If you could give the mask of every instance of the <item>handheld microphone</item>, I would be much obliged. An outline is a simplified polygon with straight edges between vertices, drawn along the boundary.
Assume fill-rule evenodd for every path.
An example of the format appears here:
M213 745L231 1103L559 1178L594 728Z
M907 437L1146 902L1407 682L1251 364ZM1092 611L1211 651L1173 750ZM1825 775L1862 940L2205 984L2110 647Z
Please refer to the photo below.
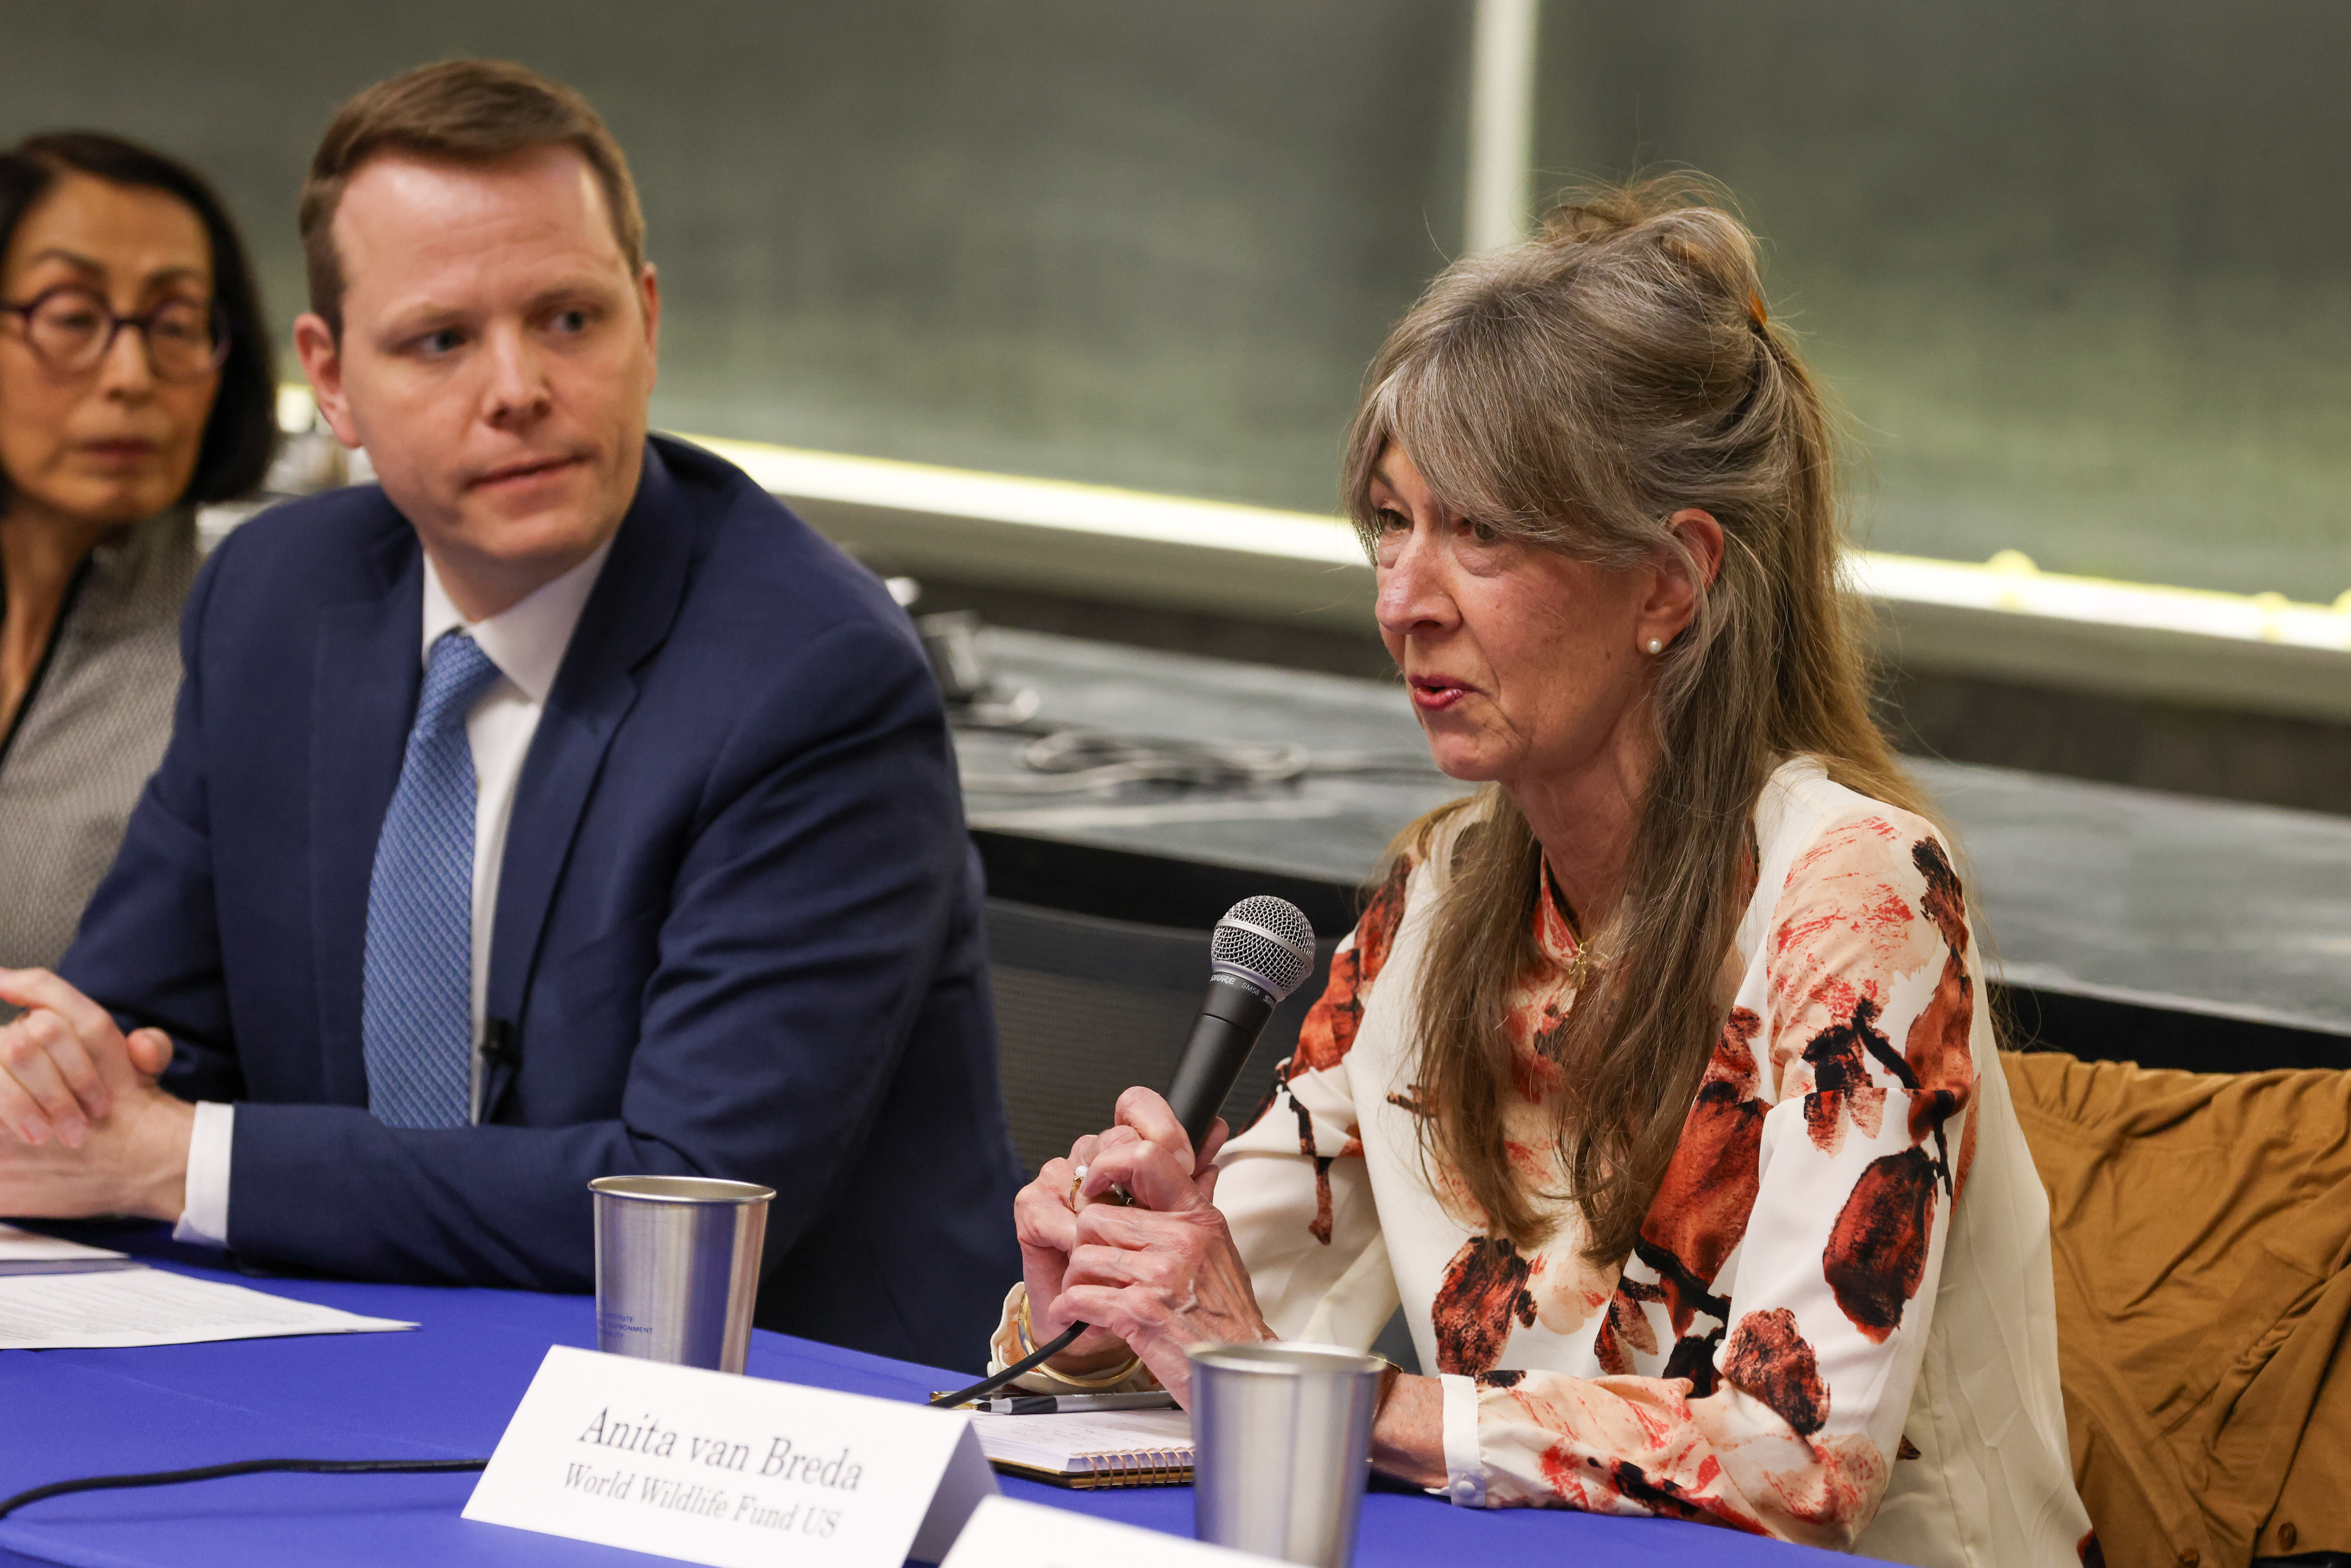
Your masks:
M1314 935L1306 916L1285 900L1259 894L1237 904L1216 924L1211 939L1212 970L1206 997L1179 1062L1166 1099L1196 1152L1272 1013L1311 973L1314 959ZM1022 1359L962 1390L934 1396L929 1405L954 1408L993 1394L1069 1347L1089 1326L1081 1321Z
M1212 971L1206 998L1179 1062L1167 1101L1196 1150L1201 1145L1273 1010L1302 983L1314 963L1314 934L1304 915L1285 900L1263 895L1242 900L1217 922L1211 939Z

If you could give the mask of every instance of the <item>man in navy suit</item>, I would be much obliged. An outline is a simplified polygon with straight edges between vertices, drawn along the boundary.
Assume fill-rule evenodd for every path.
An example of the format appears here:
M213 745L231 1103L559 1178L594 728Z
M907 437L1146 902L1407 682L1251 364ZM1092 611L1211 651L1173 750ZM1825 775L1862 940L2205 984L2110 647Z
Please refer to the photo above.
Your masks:
M325 418L347 446L366 446L381 481L276 509L233 534L208 563L185 612L183 685L172 742L59 974L0 974L0 997L29 1009L0 1040L0 1214L149 1214L264 1262L359 1277L574 1291L591 1288L590 1178L659 1172L773 1186L759 1320L770 1327L887 1354L951 1364L984 1339L1019 1261L1008 1218L1018 1179L997 1082L977 868L964 831L951 741L917 641L880 585L724 461L646 432L660 298L621 152L583 99L517 67L459 61L413 72L360 94L327 131L303 196L312 306L296 337Z

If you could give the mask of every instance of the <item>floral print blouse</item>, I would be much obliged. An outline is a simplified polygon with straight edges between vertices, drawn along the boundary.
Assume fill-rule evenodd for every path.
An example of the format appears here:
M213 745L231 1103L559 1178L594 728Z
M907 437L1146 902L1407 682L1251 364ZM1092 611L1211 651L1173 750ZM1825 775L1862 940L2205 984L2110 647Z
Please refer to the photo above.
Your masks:
M1578 1212L1562 1200L1554 1236L1531 1254L1490 1233L1467 1195L1431 1175L1416 1124L1411 1013L1439 852L1398 865L1345 943L1262 1117L1227 1147L1217 1193L1270 1322L1282 1336L1367 1345L1401 1300L1424 1370L1444 1375L1447 1493L1463 1505L1542 1504L1691 1520L1913 1563L2018 1565L2079 1562L2090 1528L2072 1487L2056 1367L2046 1207L1998 1070L1960 881L1930 824L1830 782L1817 763L1801 758L1778 771L1757 810L1758 887L1736 936L1739 991L1633 1254L1604 1268L1584 1262ZM1532 1187L1559 1190L1550 1130L1561 1074L1546 1046L1571 1009L1575 936L1546 892L1533 916L1546 967L1510 998L1518 1075L1504 1132Z

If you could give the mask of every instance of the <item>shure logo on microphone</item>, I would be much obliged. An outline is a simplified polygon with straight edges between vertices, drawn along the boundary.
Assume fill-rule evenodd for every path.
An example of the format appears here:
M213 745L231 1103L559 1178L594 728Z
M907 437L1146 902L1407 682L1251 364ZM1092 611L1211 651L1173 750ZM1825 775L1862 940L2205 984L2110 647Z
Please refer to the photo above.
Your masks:
M1219 969L1212 973L1209 983L1240 988L1256 996L1270 1005L1278 1005L1281 998L1274 994L1259 982L1226 969Z

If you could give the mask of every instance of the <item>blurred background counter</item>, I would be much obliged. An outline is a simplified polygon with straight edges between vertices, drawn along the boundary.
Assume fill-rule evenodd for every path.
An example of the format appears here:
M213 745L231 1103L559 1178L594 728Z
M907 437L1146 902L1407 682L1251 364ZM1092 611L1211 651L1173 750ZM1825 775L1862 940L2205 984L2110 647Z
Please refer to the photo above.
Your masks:
M1206 972L1206 927L1239 897L1272 892L1301 904L1328 947L1353 925L1362 892L1397 831L1461 789L1428 769L1418 728L1396 685L999 629L978 633L995 685L957 733L971 824L989 872L998 1009L1016 1137L1030 1165L1061 1151L1125 1085L1170 1070ZM1912 761L1964 844L1964 873L1987 920L1995 998L2016 1043L2203 1071L2351 1064L2351 819L2211 800L1978 766ZM1300 769L1286 780L1211 786L1127 781L1089 791L1079 775L1023 766L1024 747L1052 768L1089 754L1112 766L1111 739L1148 739L1164 765ZM1321 977L1280 1011L1227 1107L1228 1120L1254 1116Z

